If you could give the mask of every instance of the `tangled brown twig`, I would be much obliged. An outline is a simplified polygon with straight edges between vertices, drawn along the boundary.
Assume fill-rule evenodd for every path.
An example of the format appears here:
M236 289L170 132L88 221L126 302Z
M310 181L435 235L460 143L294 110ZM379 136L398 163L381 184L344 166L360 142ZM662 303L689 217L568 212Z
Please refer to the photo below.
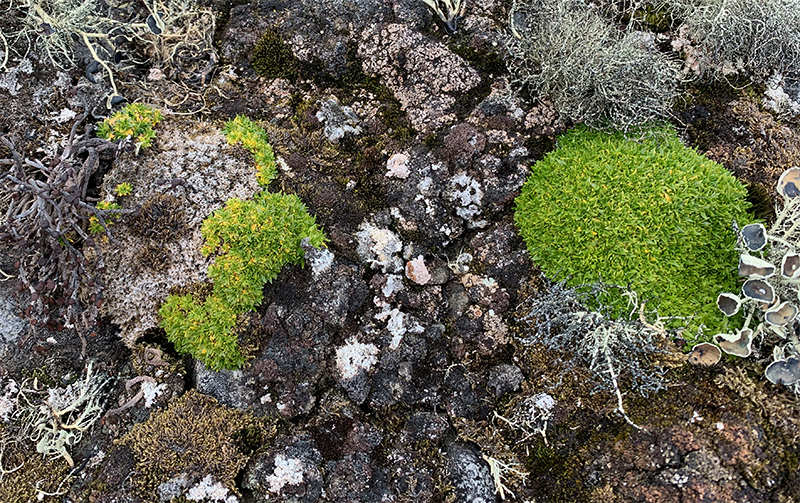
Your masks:
M144 395L144 387L140 386L139 392L121 406L117 408L109 410L104 416L107 417L120 414L123 411L132 407L142 399ZM153 378L149 376L137 376L127 381L125 386L128 391L136 384L140 382L149 382L153 384L157 384L157 381Z
M147 347L144 351L143 355L145 363L152 366L169 366L169 363L164 361L162 358L162 351L156 348Z
M94 216L112 241L114 235L105 222L114 215L132 213L135 209L98 209L88 194L91 178L98 171L102 157L112 156L122 146L104 139L89 137L90 127L80 138L76 133L79 125L89 115L87 110L73 126L65 148L47 164L37 159L22 158L8 136L0 135L0 142L10 153L11 159L0 159L0 165L9 165L8 169L0 174L0 189L7 209L0 222L0 239L15 246L20 256L14 266L17 271L18 281L14 290L21 305L27 305L22 312L31 322L32 328L43 323L57 330L66 325L75 325L85 344L84 334L94 323L97 308L102 300L102 285L97 274L102 268L102 258L96 248L95 241L87 230L89 219Z

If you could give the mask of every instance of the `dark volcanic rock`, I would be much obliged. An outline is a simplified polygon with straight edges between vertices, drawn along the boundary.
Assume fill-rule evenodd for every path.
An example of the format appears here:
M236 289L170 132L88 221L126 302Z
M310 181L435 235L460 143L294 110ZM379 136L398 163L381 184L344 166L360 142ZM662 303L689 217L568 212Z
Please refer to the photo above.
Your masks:
M310 435L304 432L299 432L290 437L284 436L278 438L275 446L251 459L243 473L242 487L251 490L256 502L277 501L311 503L318 501L323 491L323 476L320 468L322 457Z
M448 480L455 487L456 502L461 503L490 503L495 501L495 488L489 467L475 450L466 444L455 442L447 446L447 472Z

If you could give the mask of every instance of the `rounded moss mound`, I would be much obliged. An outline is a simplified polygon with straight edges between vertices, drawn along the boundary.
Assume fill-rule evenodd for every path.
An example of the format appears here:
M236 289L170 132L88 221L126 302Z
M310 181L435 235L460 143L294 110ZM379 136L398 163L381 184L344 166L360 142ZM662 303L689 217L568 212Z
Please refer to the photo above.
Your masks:
M711 329L719 328L723 321L714 302L718 292L737 290L734 220L742 227L753 219L747 214L746 189L720 165L683 146L672 129L659 129L636 141L628 140L620 133L610 134L579 127L559 137L557 149L535 164L516 202L515 220L533 261L549 276L566 277L571 285L601 282L630 287L639 294L640 301L652 301L661 316L695 316L687 325L691 328L704 324Z

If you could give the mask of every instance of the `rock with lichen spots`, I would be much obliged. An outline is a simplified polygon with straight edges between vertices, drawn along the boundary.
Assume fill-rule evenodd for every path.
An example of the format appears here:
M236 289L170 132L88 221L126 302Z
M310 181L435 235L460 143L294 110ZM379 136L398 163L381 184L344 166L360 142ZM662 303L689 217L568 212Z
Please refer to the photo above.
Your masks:
M27 323L15 313L15 306L10 287L13 287L13 282L6 282L7 288L0 287L0 342L14 342L21 336L27 327Z
M278 438L275 446L255 456L245 469L242 479L242 486L252 492L256 502L271 501L293 501L299 503L312 503L318 500L322 492L323 482L319 465L322 461L322 457L314 441L308 433L302 432L289 436L282 436Z
M212 475L208 475L194 486L190 488L186 495L186 499L190 501L206 501L226 503L238 503L239 499L234 494L229 494L229 490L220 482L215 479Z
M460 173L451 180L448 190L444 194L446 198L455 206L456 214L465 220L470 228L483 228L489 223L485 220L475 220L482 212L482 206L483 192L478 182L474 179L465 173Z
M360 229L356 236L358 242L357 251L358 255L374 269L380 269L383 273L392 272L400 272L403 268L402 261L397 254L402 250L402 242L397 234L386 228L380 228L370 223L365 222L358 228Z
M373 344L363 344L354 339L350 339L346 345L341 347L336 350L336 365L339 375L342 380L350 380L354 378L361 372L368 372L377 361L378 348Z
M487 144L487 139L486 135L470 124L462 123L451 128L447 135L444 139L442 149L442 155L454 168L461 169L468 168L477 156L483 152Z
M488 465L472 447L459 442L454 442L447 447L447 480L453 486L457 501L478 503L483 502L487 503L496 501L494 483Z
M368 398L372 384L368 373L378 361L378 348L373 344L366 344L358 342L355 338L350 338L345 345L336 349L336 376L339 383L347 392L351 400L359 405Z
M465 60L453 53L443 44L431 39L403 24L387 24L373 26L363 31L357 55L362 59L362 68L367 75L379 76L381 80L395 95L405 110L415 129L428 133L457 120L455 114L450 111L457 98L478 85L481 80L479 75Z
M307 237L301 240L301 247L305 252L304 257L305 261L310 265L314 278L317 279L324 273L328 272L330 270L334 260L334 256L333 252L326 248L316 248L310 244L310 239Z
M335 144L341 139L348 136L357 136L362 133L361 120L355 112L350 107L340 105L337 99L331 98L320 102L321 107L315 116L324 126L323 132L328 141Z

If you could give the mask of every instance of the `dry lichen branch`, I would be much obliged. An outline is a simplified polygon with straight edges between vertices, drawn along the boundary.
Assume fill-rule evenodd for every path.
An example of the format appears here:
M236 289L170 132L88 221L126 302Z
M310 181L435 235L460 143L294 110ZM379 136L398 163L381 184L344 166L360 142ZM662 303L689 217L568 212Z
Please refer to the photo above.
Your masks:
M173 0L144 0L139 4L138 15L130 16L130 12L136 11L135 6L124 19L110 6L106 15L100 12L104 4L91 0L27 0L15 6L12 1L7 9L17 12L20 18L20 27L16 32L0 33L3 48L1 69L5 69L11 52L23 60L34 45L56 66L66 68L78 66L79 62L75 56L75 41L79 40L89 51L93 62L87 70L87 78L95 83L93 73L102 68L107 75L113 91L108 97L107 104L110 108L112 98L119 95L114 76L114 68L118 69L124 53L124 66L154 64L172 65L179 80L198 81L201 85L207 83L219 60L213 47L215 24L212 12L207 9L197 9L185 2ZM22 40L27 49L16 48L17 42Z
M660 363L654 360L657 355L667 353L659 344L663 339L662 319L658 318L655 324L642 323L639 318L643 313L643 309L634 293L622 288L599 284L568 287L563 282L553 284L539 295L523 301L517 320L530 329L528 337L520 337L520 342L542 344L551 350L568 351L571 355L563 372L570 372L581 366L589 371L597 388L611 391L617 399L616 410L628 424L638 429L643 429L632 421L625 410L620 380L630 381L633 388L643 395L663 389L663 376L666 370ZM593 299L595 303L600 303L600 296L612 290L619 290L628 299L630 312L618 319L611 318L609 314L588 309L585 304Z
M466 8L466 0L421 0L426 4L436 13L445 24L448 33L453 34L456 29L456 25L458 18L462 16Z
M7 205L0 227L0 239L13 244L23 253L15 265L19 277L15 291L22 304L28 303L24 313L31 320L31 324L48 323L56 329L63 324L74 324L81 334L93 325L102 294L102 287L95 271L102 267L102 260L96 252L94 260L88 260L85 251L94 246L94 239L86 232L90 217L95 216L113 241L113 234L104 222L113 214L130 213L136 210L102 210L89 203L87 193L92 175L98 170L102 154L115 153L119 146L107 140L88 137L88 131L80 138L76 140L76 130L88 112L75 123L63 152L47 164L37 159L22 158L9 138L0 134L0 142L11 153L11 159L0 159L0 164L9 165L8 169L0 175L0 189L3 203Z
M510 36L507 40L508 64L514 84L528 89L536 96L552 100L561 117L584 122L594 128L634 131L641 126L670 116L673 101L678 95L677 84L681 81L680 66L669 56L658 51L653 39L640 32L620 30L589 3L581 0L514 0L508 13Z
M3 434L0 438L0 482L1 484L5 476L13 473L19 470L24 466L24 461L14 468L6 469L3 465L3 457L5 453L6 447L11 444L16 443L16 440L9 438Z
M800 64L800 3L796 0L775 0L767 2L756 0L674 0L669 2L661 1L655 5L668 5L668 9L684 20L690 34L702 50L700 71L706 72L719 70L717 77L727 78L727 74L744 70L759 80L765 80L775 73L783 75L796 70Z
M507 494L516 499L515 494L505 485L505 481L509 475L513 474L521 478L523 483L528 474L515 468L515 466L522 466L515 464L509 464L493 457L482 454L482 458L490 466L490 473L493 479L496 491L504 502Z

